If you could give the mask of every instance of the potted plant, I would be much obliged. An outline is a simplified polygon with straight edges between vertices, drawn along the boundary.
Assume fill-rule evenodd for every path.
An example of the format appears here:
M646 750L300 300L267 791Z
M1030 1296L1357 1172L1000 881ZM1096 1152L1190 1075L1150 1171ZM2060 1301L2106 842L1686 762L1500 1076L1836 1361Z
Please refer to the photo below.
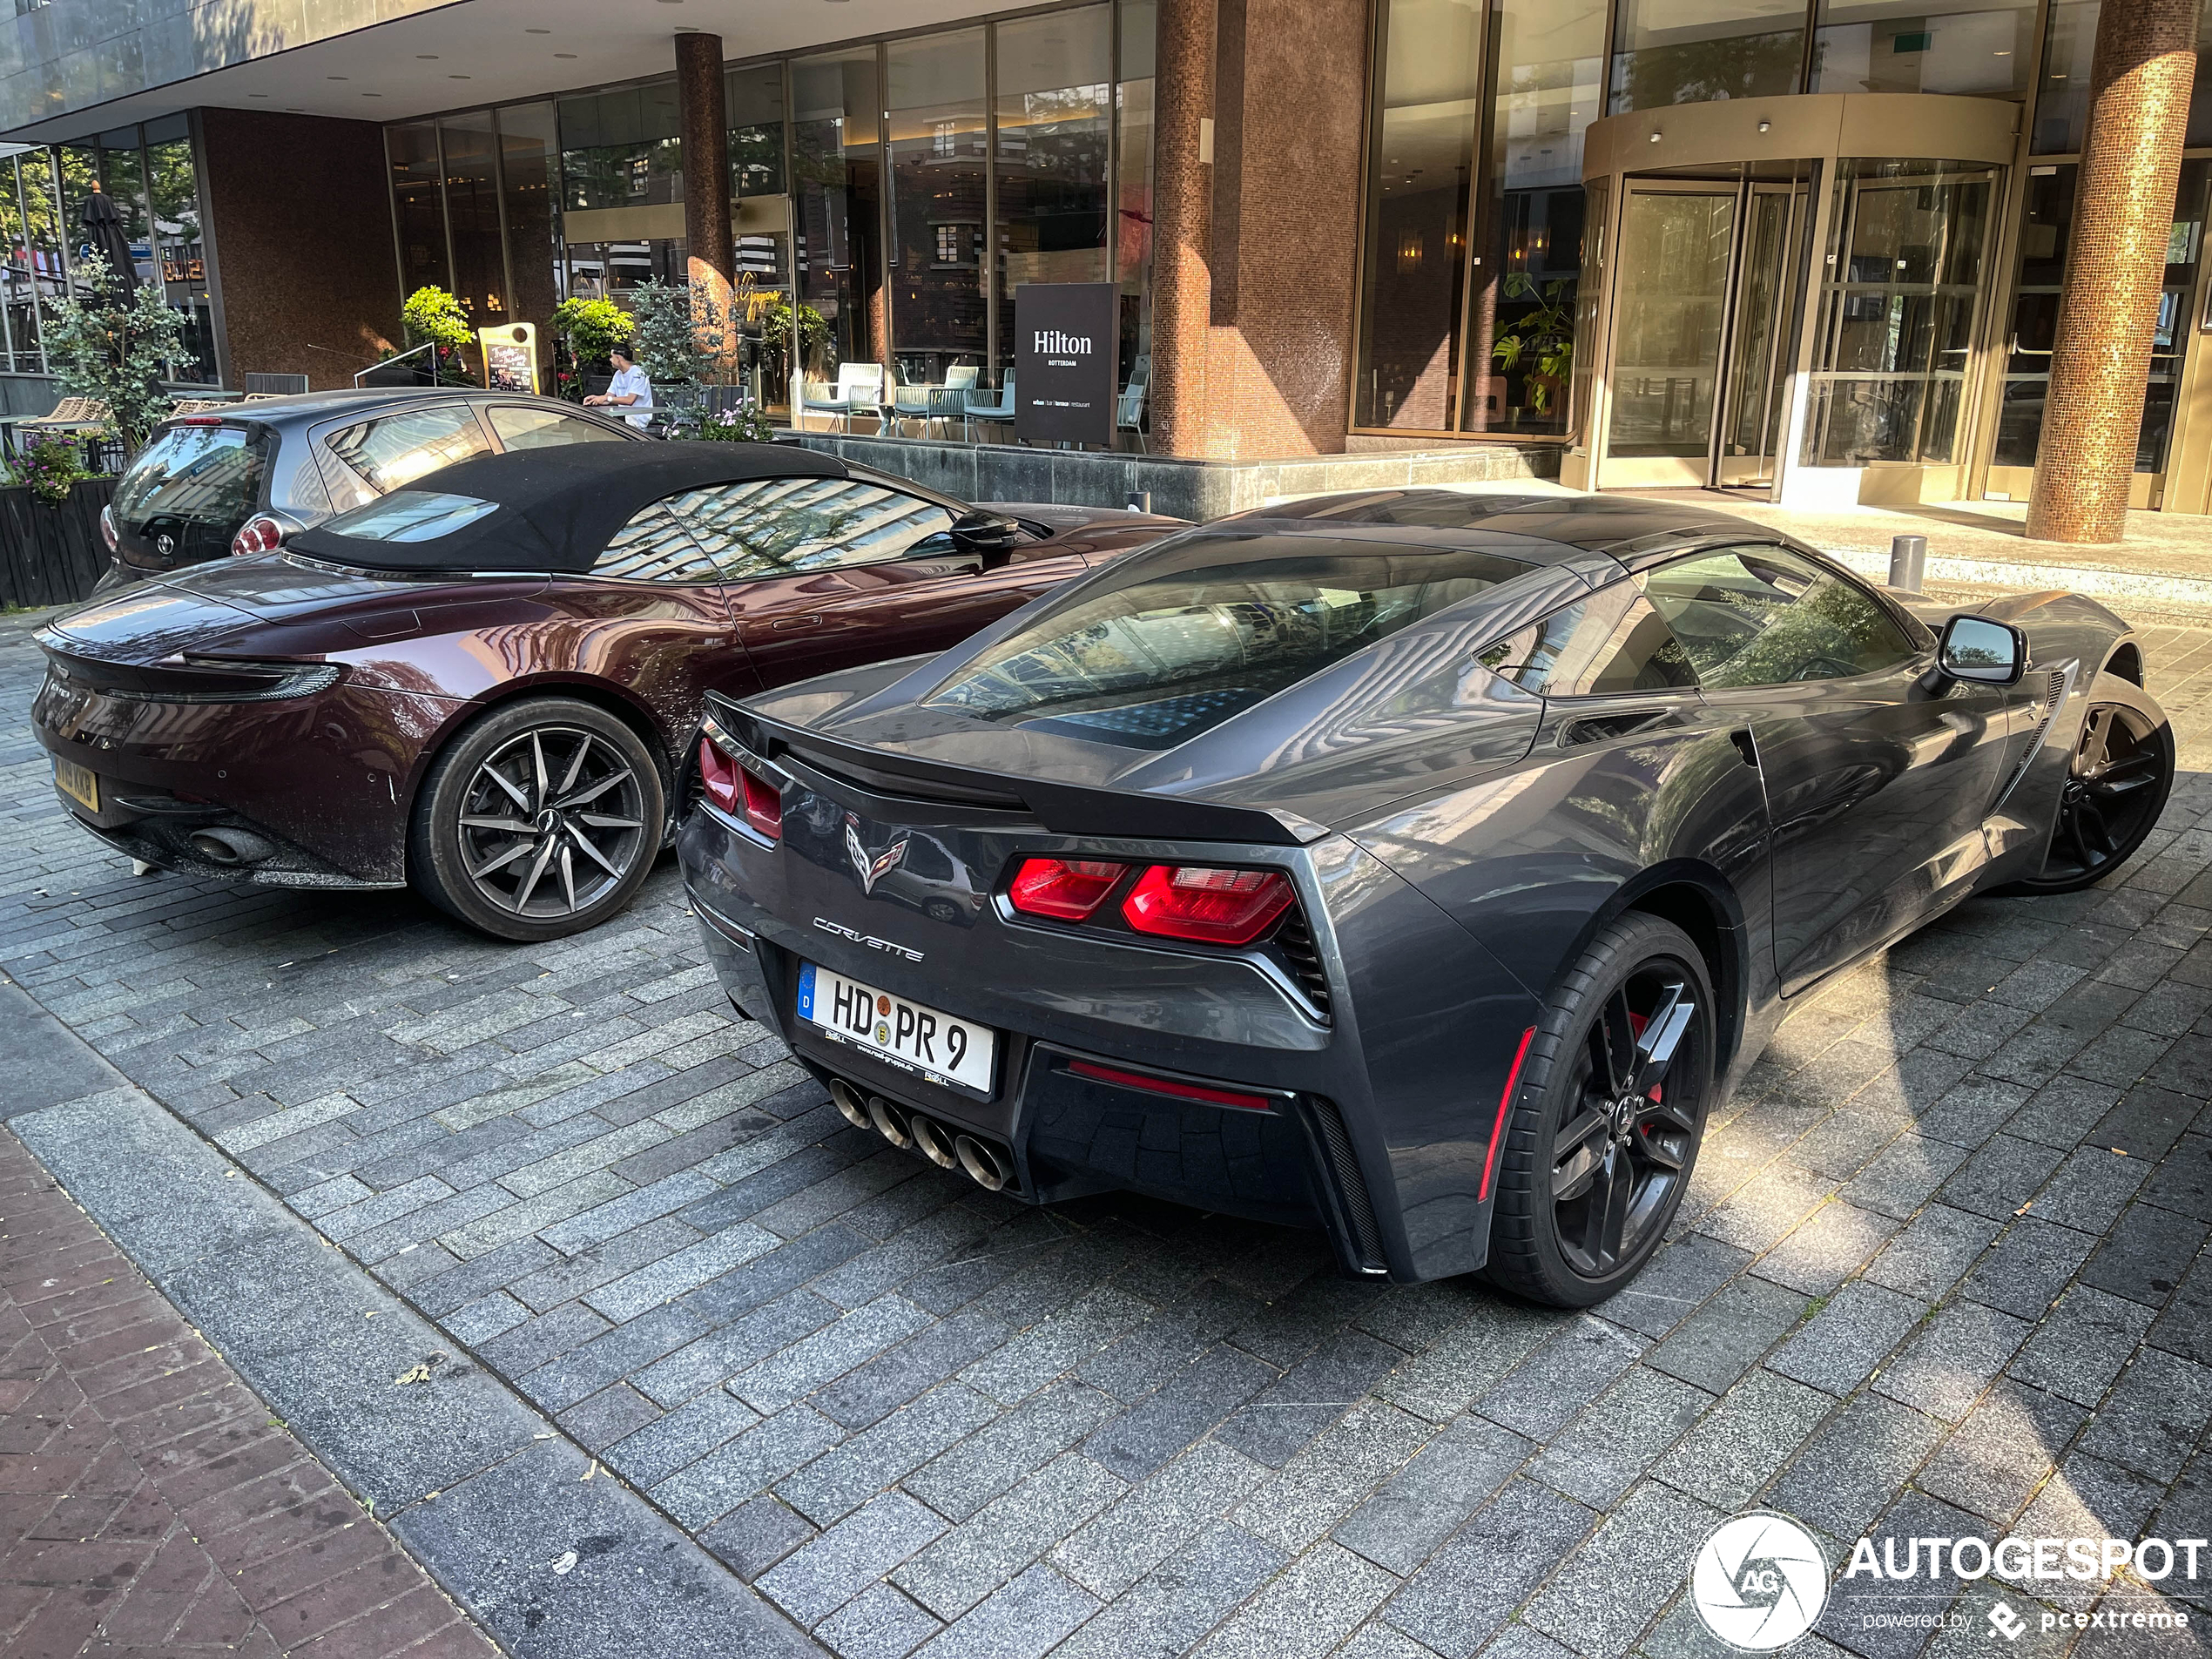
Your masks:
M1512 272L1506 276L1502 293L1506 300L1533 300L1534 307L1512 321L1508 330L1495 337L1491 354L1501 370L1510 374L1533 357L1534 366L1526 375L1527 406L1541 415L1551 413L1553 394L1570 374L1574 351L1574 311L1575 284L1564 277L1539 287L1525 272Z
M563 349L567 361L556 370L556 395L572 401L580 401L584 395L584 374L605 363L610 350L631 340L636 326L632 318L610 300L576 297L563 301L552 312L548 327Z
M401 319L407 343L411 347L431 343L435 377L439 383L469 384L463 353L475 340L474 330L465 307L456 296L435 286L424 286L409 296L402 308ZM445 360L450 356L455 361L449 367Z

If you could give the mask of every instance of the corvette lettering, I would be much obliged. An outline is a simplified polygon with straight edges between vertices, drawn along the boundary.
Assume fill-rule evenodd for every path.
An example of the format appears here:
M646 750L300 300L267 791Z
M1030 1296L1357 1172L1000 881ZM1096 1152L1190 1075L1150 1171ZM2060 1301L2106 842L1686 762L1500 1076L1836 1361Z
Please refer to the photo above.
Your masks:
M909 961L918 962L923 960L924 953L888 940L866 934L819 916L814 918L813 925L824 931L872 948L898 955Z

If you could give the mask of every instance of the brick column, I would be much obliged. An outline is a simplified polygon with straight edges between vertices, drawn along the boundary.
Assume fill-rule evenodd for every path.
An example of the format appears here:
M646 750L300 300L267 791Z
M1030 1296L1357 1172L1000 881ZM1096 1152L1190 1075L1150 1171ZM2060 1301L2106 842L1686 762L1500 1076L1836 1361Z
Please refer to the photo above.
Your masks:
M1216 44L1215 0L1161 0L1157 11L1152 338L1154 409L1152 446L1160 454L1189 457L1206 454L1208 404L1206 368L1211 296L1210 255L1211 166L1201 158L1201 122L1213 116Z
M2031 538L2081 543L2115 543L2121 538L2146 393L2148 367L2194 73L2198 0L2103 0L2094 51L2090 123L2080 171L2027 532Z
M688 277L697 293L711 303L727 330L729 304L735 274L730 166L722 39L712 34L686 33L675 36ZM733 336L724 340L725 357L733 358L737 343Z

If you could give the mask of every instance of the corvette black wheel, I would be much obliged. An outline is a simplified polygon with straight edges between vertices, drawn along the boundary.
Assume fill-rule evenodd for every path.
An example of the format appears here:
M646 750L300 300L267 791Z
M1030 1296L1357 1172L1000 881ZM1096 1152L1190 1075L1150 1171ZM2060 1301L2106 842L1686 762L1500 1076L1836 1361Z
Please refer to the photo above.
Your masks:
M410 847L410 873L427 897L462 920L496 936L528 941L556 938L595 926L624 907L646 877L661 843L666 806L659 766L631 728L604 711L573 699L545 698L505 705L471 725L442 754L421 792Z
M2110 874L2135 853L2156 825L2171 790L2175 767L2175 749L2170 727L2151 698L2130 684L2107 674L2099 678L2080 729L2061 791L2043 867L2038 875L2016 882L2008 891L2024 894L2065 894L2094 885Z
M1702 1135L1715 1068L1715 999L1702 954L1683 931L1657 918L1631 914L1601 932L1547 1004L1524 1062L1501 1152L1488 1272L1501 1287L1534 1301L1568 1307L1592 1306L1625 1286L1656 1251L1683 1198Z

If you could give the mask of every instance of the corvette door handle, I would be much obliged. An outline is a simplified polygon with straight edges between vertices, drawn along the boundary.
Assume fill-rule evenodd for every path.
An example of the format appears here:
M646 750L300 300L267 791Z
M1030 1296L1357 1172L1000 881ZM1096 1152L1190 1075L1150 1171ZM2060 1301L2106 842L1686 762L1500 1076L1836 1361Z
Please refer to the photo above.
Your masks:
M1754 741L1749 728L1740 728L1729 733L1730 741L1733 744L1746 764L1757 770L1759 762Z
M772 623L772 630L784 630L819 625L823 619L818 613L802 616L780 618Z

